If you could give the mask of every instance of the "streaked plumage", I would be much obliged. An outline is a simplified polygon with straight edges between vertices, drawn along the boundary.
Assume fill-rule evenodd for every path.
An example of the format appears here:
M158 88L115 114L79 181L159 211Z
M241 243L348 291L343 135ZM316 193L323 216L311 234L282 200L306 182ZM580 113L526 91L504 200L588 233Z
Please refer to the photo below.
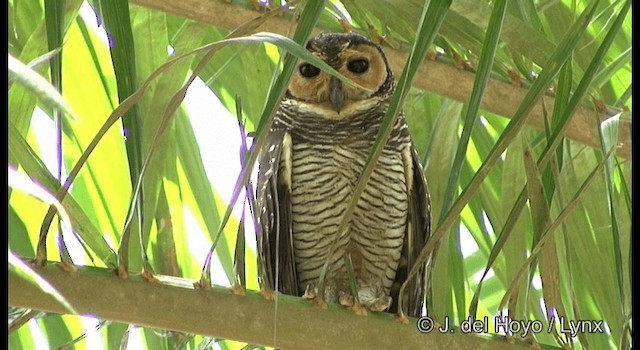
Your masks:
M260 159L257 192L258 243L261 285L286 294L301 296L309 286L317 286L321 268L326 260L337 230L384 117L394 88L393 76L381 48L362 36L355 34L322 34L309 41L307 48L341 73L368 90L348 85L306 63L301 63L282 102L269 135L269 141ZM400 116L359 201L346 231L341 233L329 266L325 283L325 301L337 303L341 296L352 295L344 258L348 253L353 264L360 303L370 310L396 312L399 289L418 254L428 239L430 222L429 196L423 172L411 140L404 116ZM422 273L409 284L406 300L409 315L418 316L424 303L424 265Z

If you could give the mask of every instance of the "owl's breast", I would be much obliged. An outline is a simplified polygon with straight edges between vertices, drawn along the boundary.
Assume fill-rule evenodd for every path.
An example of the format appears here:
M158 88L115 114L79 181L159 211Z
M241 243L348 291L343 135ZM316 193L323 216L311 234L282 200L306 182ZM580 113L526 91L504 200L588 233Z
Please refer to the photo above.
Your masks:
M292 159L291 184L292 203L294 218L304 216L315 221L339 221L353 193L368 157L370 142L357 139L347 144L318 144L305 142L293 143L291 159ZM392 217L400 219L406 213L407 201L407 187L402 153L390 146L385 147L361 196L356 211L380 211L372 221L384 221Z
M408 206L408 196L402 154L393 147L386 146L357 204L352 217L344 232L337 231L351 199L359 177L364 167L372 141L357 138L347 144L320 144L293 139L291 159L291 187L292 231L301 288L319 277L319 269L327 258L330 245L337 239L337 247L332 257L332 269L344 269L343 256L349 251L358 251L365 261L362 269L374 273L382 288L387 289L391 286L393 274L389 272L392 267L394 272L400 257L407 220Z

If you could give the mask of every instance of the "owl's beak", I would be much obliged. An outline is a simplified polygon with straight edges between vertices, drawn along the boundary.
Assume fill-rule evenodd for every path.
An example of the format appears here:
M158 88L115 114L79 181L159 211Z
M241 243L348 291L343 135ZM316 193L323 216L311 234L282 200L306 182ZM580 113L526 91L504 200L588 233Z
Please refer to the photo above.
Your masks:
M342 82L338 79L334 77L331 77L330 84L330 90L329 97L332 107L339 113L343 105L345 97L344 91L342 89Z

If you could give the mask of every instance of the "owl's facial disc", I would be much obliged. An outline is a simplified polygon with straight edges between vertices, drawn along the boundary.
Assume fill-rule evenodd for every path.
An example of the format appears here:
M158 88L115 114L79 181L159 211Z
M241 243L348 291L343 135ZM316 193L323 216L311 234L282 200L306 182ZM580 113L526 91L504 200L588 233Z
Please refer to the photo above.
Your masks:
M381 51L372 43L362 43L342 42L340 44L311 46L309 50L355 84L345 83L305 61L299 65L289 85L289 94L301 107L308 111L332 119L341 119L349 117L371 108L374 103L378 103L379 99L375 98L387 81L388 75L387 65Z

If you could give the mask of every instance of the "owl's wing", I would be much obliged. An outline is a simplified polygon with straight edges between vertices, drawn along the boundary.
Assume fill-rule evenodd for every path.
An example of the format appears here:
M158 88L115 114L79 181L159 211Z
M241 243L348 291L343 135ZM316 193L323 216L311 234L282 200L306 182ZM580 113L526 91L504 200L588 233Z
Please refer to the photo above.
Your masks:
M257 218L258 222L257 243L259 272L262 288L266 287L289 295L298 295L297 282L291 226L291 192L290 183L285 183L285 179L291 179L291 168L283 165L282 158L291 156L291 142L285 142L286 139L290 140L290 135L284 130L276 130L270 131L263 153L260 158L257 182Z
M411 145L410 150L411 154L410 158L412 175L411 189L409 188L408 196L409 204L408 223L401 258L391 292L393 303L390 309L391 312L397 312L397 302L401 285L406 281L409 272L415 264L418 256L429 239L431 218L430 198L428 188L420 159L415 147ZM407 316L420 317L425 302L426 284L426 271L429 261L421 265L417 275L409 281L403 300Z

